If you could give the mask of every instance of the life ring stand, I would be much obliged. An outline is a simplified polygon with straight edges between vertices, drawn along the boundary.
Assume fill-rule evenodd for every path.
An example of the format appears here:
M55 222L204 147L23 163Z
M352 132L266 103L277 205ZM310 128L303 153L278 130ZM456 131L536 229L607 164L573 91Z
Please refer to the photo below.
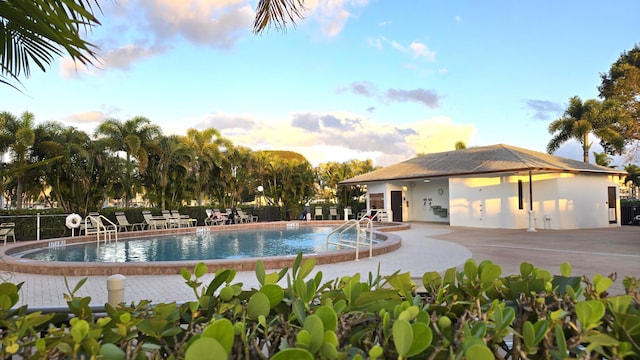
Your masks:
M80 215L75 213L72 213L66 217L66 226L70 229L75 229L80 227L82 219Z

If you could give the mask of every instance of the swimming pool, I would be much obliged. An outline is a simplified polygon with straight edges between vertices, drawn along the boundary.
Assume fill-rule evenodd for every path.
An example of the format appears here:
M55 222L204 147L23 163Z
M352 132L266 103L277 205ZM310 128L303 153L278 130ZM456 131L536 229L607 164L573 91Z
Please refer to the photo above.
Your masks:
M198 262L204 262L209 272L214 272L221 269L234 269L238 271L254 271L257 259L262 261L266 269L281 269L285 267L291 267L297 255L264 256L258 257L203 260L121 262L50 261L35 260L20 257L37 249L49 251L62 246L70 246L75 244L95 242L95 236L77 236L71 237L38 241L25 241L0 247L0 271L36 274L75 276L109 276L114 274L131 275L169 275L180 274L183 268L192 269ZM118 238L121 245L126 239L154 236L196 234L205 230L211 233L233 231L243 229L259 232L270 230L285 230L291 226L293 222L285 222L257 223L190 228L181 228L162 230L149 230L119 233ZM383 225L373 229L380 243L373 246L373 256L394 251L401 246L401 238L392 232L409 229L409 224L399 223ZM343 249L339 251L329 251L318 253L305 254L304 258L315 258L317 265L351 261L355 260L355 249ZM324 220L308 222L295 222L295 227L337 227L345 221ZM369 257L369 247L360 249L360 260Z
M210 232L200 231L195 233L166 235L140 238L105 244L94 242L64 246L58 246L28 251L20 255L21 258L44 261L83 262L150 262L231 259L272 256L295 255L301 252L305 254L338 250L335 245L326 246L326 237L334 227L291 227L283 229L270 229L258 231L245 229L221 232ZM346 239L355 240L355 229L342 235Z

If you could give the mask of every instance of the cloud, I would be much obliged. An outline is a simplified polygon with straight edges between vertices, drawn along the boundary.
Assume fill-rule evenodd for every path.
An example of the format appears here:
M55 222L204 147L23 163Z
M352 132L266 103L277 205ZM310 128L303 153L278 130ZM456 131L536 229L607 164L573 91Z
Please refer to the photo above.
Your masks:
M221 112L217 112L212 114L206 115L202 120L202 124L207 127L211 127L215 128L219 130L234 131L240 129L248 129L253 128L256 123L255 119L248 115L236 115L226 114Z
M176 0L139 0L132 2L141 9L144 15L144 27L151 32L157 41L171 41L180 36L193 44L210 46L214 48L227 49L233 46L242 33L248 33L254 17L254 12L250 5L243 1L237 0L192 0L188 1Z
M422 59L431 62L436 62L436 52L430 50L426 44L417 41L413 41L407 45L404 45L398 41L390 40L385 37L380 37L378 38L368 38L367 43L371 46L381 50L387 45L400 52L412 55L413 59Z
M390 102L416 102L421 103L430 108L435 109L439 107L439 96L434 90L416 89L411 90L393 89L388 89L385 94L384 98Z
M115 68L125 70L129 69L132 63L142 59L152 57L165 51L167 47L146 47L134 45L128 45L107 51L102 57L106 68Z
M425 44L413 41L408 47L409 51L409 52L413 54L414 58L423 58L431 62L434 62L436 53L429 50L427 46Z
M193 119L194 127L211 126L217 128L223 136L231 140L234 144L248 147L254 150L287 150L299 152L307 158L314 166L327 161L336 161L341 162L353 159L365 160L372 159L376 165L384 166L413 157L418 153L443 151L453 149L456 141L468 143L473 131L473 125L457 125L447 118L435 118L398 126L394 124L376 122L358 114L346 113L306 113L293 113L287 119L259 119L250 115L238 115L218 113L207 115L201 119Z
M60 69L59 73L63 78L70 79L79 77L83 74L91 74L95 68L93 67L89 67L79 62L74 62L71 58L67 57L63 57L60 61Z
M362 81L364 82L354 82L350 84L350 88L353 93L367 97L371 97L375 96L378 91L376 85L372 83L367 81Z
M245 34L249 34L255 13L247 0L124 0L103 6L105 24L95 31L100 34L93 42L101 47L99 68L128 70L135 62L166 52L172 48L181 40L185 40L189 43L221 50L229 50ZM60 65L62 75L67 78L89 73L93 73L95 69L89 69L75 64L69 59L64 59Z
M255 16L254 1L246 0L123 0L103 5L104 17L104 24L95 32L101 34L91 41L99 45L102 50L100 63L96 68L127 70L136 62L168 51L182 40L197 46L204 46L223 51L231 49L244 36L250 34L251 25ZM368 5L369 0L335 0L331 1L309 0L305 2L304 21L310 23L318 23L324 35L330 37L338 35L346 25L349 19L357 16L356 11ZM60 72L66 78L95 73L94 69L75 64L68 58L60 63Z
M305 0L304 5L307 10L304 14L305 18L311 21L319 23L323 34L329 37L335 37L344 29L349 19L358 16L353 12L368 5L369 0L334 0L330 1L314 0Z
M383 92L380 92L375 84L367 81L363 81L361 82L354 82L345 87L340 87L336 92L340 94L349 91L354 94L366 97L376 97L382 102L387 104L401 102L413 102L422 104L432 109L435 109L439 107L439 101L441 97L435 90L430 90L418 88L410 90L400 89L394 89L390 88Z
M528 99L525 101L526 107L534 111L532 118L536 120L548 121L562 114L564 108L561 104L555 103L549 101Z
M101 111L88 111L86 112L72 114L64 118L63 121L66 122L78 124L97 124L109 116L105 112Z

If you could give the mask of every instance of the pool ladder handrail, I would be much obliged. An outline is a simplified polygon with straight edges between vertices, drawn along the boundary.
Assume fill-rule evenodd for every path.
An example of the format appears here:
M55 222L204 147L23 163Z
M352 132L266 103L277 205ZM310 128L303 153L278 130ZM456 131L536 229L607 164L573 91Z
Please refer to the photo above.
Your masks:
M118 240L118 235L117 226L110 220L104 216L99 214L91 213L85 218L84 224L85 226L85 235L92 235L94 230L97 237L96 241L100 245L101 233L103 236L103 240L105 244L108 242L110 243L112 238L111 235L114 234L116 243ZM93 229L88 227L88 224L95 226ZM109 223L106 226L104 222Z
M351 219L342 224L327 234L326 241L327 250L330 244L336 245L338 251L343 247L352 248L356 250L356 256L355 261L359 261L359 250L361 245L369 245L369 257L372 258L373 234L373 226L370 218L363 218L359 220ZM345 239L342 237L345 232L355 228L356 228L356 241ZM331 241L331 236L338 233L338 241ZM361 237L364 234L365 241L361 241ZM366 239L367 234L369 238L367 243ZM363 223L365 224L364 228L360 225Z

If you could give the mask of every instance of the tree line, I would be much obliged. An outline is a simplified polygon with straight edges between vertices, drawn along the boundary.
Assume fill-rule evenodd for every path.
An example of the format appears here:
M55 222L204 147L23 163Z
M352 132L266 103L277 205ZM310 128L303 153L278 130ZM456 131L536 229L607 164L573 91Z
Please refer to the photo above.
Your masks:
M117 119L104 119L91 134L55 121L49 121L36 125L34 113L25 112L19 116L6 112L0 112L0 151L6 154L7 162L2 162L0 170L5 177L0 189L5 195L8 206L22 209L25 203L43 203L61 208L66 212L77 212L82 214L99 209L111 199L120 199L124 207L130 207L138 196L142 196L146 204L163 209L173 209L187 204L210 205L226 208L264 198L264 205L290 206L295 208L313 199L345 206L356 204L364 192L361 187L337 185L342 180L374 170L371 160L323 163L314 168L305 157L298 153L286 151L256 151L234 144L213 127L202 130L188 129L186 135L164 135L159 127L143 116L122 121Z
M610 155L622 155L624 159L630 161L640 154L640 47L637 43L631 50L622 52L618 59L612 64L608 72L600 73L601 83L598 87L599 98L583 100L578 96L570 97L568 106L561 117L551 122L548 128L549 132L552 136L547 146L547 151L552 154L563 144L572 139L578 142L582 148L584 162L589 162L589 153L593 143L590 139L590 135L597 137L604 151L601 153L593 152L595 162L600 165L610 166L611 160ZM623 167L628 174L623 181L636 188L640 186L640 167L636 164L630 162Z

